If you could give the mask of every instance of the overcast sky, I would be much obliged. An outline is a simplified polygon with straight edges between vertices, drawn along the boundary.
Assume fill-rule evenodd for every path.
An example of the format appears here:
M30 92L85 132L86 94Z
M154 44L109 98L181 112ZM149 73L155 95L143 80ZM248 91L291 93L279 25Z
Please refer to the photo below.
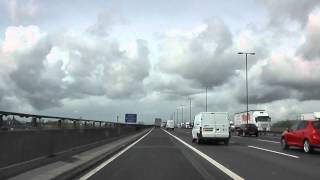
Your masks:
M273 121L295 118L299 113L306 112L320 111L320 0L243 0L217 1L209 0L164 0L160 1L144 0L131 1L117 0L40 1L36 0L1 0L0 7L0 110L86 118L110 121L115 121L118 114L121 121L126 113L137 113L139 121L150 124L155 117L168 118L175 112L178 106L184 105L184 116L189 120L189 104L187 97L192 99L192 115L205 110L205 88L208 87L208 111L228 111L232 117L234 112L246 110L245 79L245 57L237 54L238 51L255 52L256 55L248 57L249 89L249 109L266 109L271 115ZM181 107L178 114L181 118Z

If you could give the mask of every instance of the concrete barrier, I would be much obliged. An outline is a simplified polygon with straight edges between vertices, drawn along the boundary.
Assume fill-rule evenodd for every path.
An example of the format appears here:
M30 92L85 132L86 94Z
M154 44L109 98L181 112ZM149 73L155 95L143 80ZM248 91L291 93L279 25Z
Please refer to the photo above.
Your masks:
M146 128L149 126L129 125L123 125L116 127L99 128L85 129L56 129L40 130L18 131L10 131L0 132L0 168L2 168L15 165L15 164L24 162L32 160L37 158L55 156L55 154L88 144L108 139L111 139L116 137L129 135Z

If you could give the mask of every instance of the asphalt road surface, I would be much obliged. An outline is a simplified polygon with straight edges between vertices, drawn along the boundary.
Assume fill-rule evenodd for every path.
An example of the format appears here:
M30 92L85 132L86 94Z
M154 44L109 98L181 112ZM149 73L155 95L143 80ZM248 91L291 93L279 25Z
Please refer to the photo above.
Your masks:
M279 143L279 139L275 137L243 137L233 136L228 146L221 143L205 143L199 145L191 142L191 130L185 129L177 129L168 133L160 129L153 129L151 132L130 148L117 157L94 169L88 174L82 177L82 179L115 179L122 180L135 179L140 180L144 179L153 180L165 180L210 179L269 179L304 179L320 179L320 152L318 151L312 154L306 154L300 149L282 150Z

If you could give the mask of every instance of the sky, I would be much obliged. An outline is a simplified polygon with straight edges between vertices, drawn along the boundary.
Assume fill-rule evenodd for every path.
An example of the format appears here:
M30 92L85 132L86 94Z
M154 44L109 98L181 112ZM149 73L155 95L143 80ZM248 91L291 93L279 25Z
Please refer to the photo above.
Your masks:
M266 109L274 122L281 120L296 118L300 113L320 111L320 0L246 0L242 1L194 0L159 1L147 0L128 1L122 0L72 0L68 1L58 0L51 1L29 0L1 0L0 8L0 109L6 111L54 115L111 121L116 121L118 115L122 122L126 113L138 113L138 123L151 124L156 116L165 119L172 118L173 113L178 111L181 120L183 106L184 119L189 120L189 98L192 105L192 116L199 112L205 111L205 89L208 88L208 111L218 111L229 112L231 120L235 112L244 111L246 107L245 74L245 56L236 54L240 52L252 52L256 54L248 57L249 109Z

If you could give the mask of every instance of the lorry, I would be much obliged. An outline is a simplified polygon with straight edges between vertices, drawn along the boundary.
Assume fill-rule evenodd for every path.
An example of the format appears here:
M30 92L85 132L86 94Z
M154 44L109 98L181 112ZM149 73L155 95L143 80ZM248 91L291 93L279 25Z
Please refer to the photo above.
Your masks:
M160 128L161 127L162 119L160 118L155 118L154 123L155 128Z
M167 120L166 125L166 130L174 130L174 121L172 120Z
M192 141L194 142L201 143L206 140L222 141L227 145L229 142L230 137L229 126L230 126L227 112L201 112L195 116L193 129L192 130Z
M313 121L320 120L320 112L312 112L310 113L305 113L301 114L300 119L301 120L311 120Z
M248 118L247 115L247 111L235 113L234 118L234 125L236 130L243 124L255 124L257 127L259 132L260 131L270 131L271 127L271 119L267 112L264 110L249 110L248 113Z

